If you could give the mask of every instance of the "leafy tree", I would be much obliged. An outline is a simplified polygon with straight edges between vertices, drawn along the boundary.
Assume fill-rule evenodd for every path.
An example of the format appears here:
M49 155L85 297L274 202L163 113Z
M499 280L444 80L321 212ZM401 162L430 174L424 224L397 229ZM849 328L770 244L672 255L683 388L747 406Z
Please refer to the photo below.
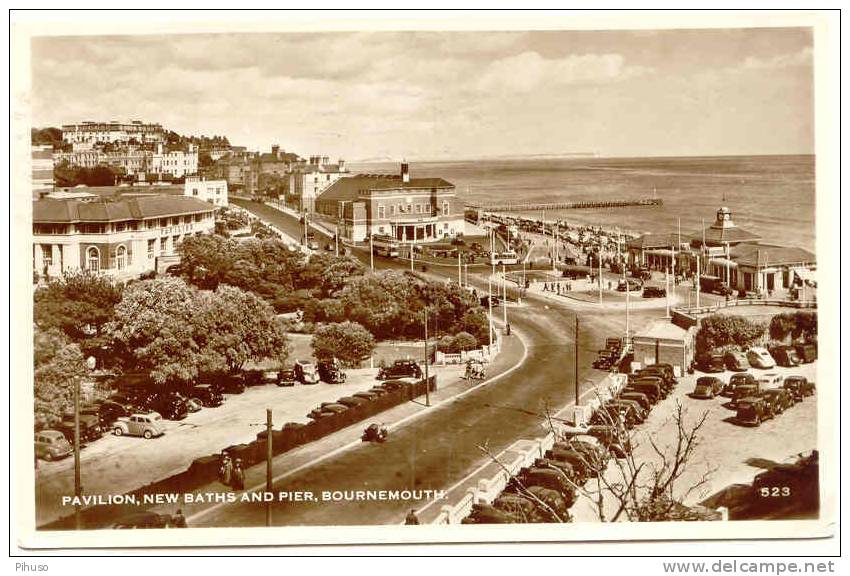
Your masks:
M785 341L790 334L797 329L797 321L795 313L781 313L773 317L769 324L769 333L771 338L778 341Z
M818 323L818 316L816 311L799 310L795 313L796 327L792 334L793 339L798 339L802 338L806 341L812 341L817 339Z
M177 248L181 258L182 275L186 281L204 289L215 289L233 266L236 247L236 241L227 239L217 235L203 235L194 237L186 237Z
M164 278L133 283L125 288L122 300L116 307L114 320L109 324L108 329L115 342L118 355L125 368L131 370L148 372L153 380L160 384L170 381L190 382L198 373L198 346L194 338L197 313L196 292L179 278Z
M288 354L288 343L287 338L270 305L254 294L231 286L221 285L213 292L202 292L198 294L198 300L195 330L195 340L199 351L198 366L199 372L237 372L250 360L276 359L283 364Z
M439 339L437 345L437 349L444 353L452 353L454 349L454 337L450 335L446 335Z
M214 164L214 162L209 152L205 151L200 151L198 158L198 168L205 168L210 166Z
M36 428L48 428L61 421L64 412L73 401L74 388L87 371L83 355L78 345L74 343L58 328L42 329L35 325L34 330L34 412Z
M60 148L63 142L61 128L49 127L43 129L31 128L31 141L32 145L51 145L55 149Z
M452 351L456 353L473 349L478 346L478 341L476 337L466 332L460 332L453 337L453 346Z
M702 319L700 323L700 328L696 336L696 350L698 354L707 352L725 345L734 344L743 348L751 345L764 335L765 326L759 323L740 316L716 314Z
M318 327L311 342L316 358L320 360L324 359L337 358L345 365L350 366L355 365L364 358L372 354L375 347L375 340L371 333L361 325L355 322L346 321L341 323L333 323Z

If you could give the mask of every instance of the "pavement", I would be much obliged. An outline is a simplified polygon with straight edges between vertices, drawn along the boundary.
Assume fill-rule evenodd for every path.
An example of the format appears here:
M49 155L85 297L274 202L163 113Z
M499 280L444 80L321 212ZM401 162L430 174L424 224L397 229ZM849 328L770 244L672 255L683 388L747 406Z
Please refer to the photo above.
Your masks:
M680 378L678 385L668 397L654 407L646 421L634 429L632 438L636 461L660 466L661 460L653 448L650 439L667 455L674 453L676 437L674 415L679 401L684 408L684 419L686 431L707 411L707 418L699 434L699 442L684 472L676 482L674 492L678 496L684 496L683 500L686 505L694 505L726 487L736 483L749 484L767 463L793 462L797 454L817 448L817 394L806 398L773 419L763 422L759 427L745 427L734 423L735 412L726 397L720 396L712 400L694 399L688 395L693 391L696 379L705 374L697 373ZM583 496L571 509L575 522L599 522L598 513L595 503ZM756 377L765 373L775 372L784 376L801 375L815 381L817 362L793 368L778 367L767 370L749 369ZM610 483L623 482L623 476L616 465L609 464L605 476ZM618 505L610 496L604 503L607 518L611 518ZM589 491L596 491L596 481L592 479L584 486ZM728 382L731 372L715 375ZM707 475L705 483L691 490Z

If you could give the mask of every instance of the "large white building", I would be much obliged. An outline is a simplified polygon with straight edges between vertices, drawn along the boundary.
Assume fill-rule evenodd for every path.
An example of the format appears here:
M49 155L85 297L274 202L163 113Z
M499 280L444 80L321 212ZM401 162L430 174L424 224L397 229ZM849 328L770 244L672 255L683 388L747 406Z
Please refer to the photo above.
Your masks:
M349 175L343 159L339 159L337 164L331 164L327 156L311 156L308 164L294 168L289 177L289 194L286 202L292 207L300 211L316 212L315 202L317 197L341 177Z
M114 121L108 123L87 121L77 124L68 124L62 126L63 141L74 146L99 143L123 143L154 144L165 142L165 132L161 124L145 123L138 121L133 121L129 123L122 123Z
M58 277L69 271L86 270L125 279L158 269L157 264L163 260L175 262L177 245L185 238L215 232L215 207L199 199L182 196L161 196L124 198L114 201L90 201L45 199L33 201L33 268L38 277Z
M184 183L184 195L200 199L218 206L228 206L228 185L226 180L207 180L204 178L196 176L189 176Z
M198 146L189 143L187 151L179 150L166 151L162 144L160 144L150 158L147 172L153 174L168 174L176 178L197 174L198 168Z

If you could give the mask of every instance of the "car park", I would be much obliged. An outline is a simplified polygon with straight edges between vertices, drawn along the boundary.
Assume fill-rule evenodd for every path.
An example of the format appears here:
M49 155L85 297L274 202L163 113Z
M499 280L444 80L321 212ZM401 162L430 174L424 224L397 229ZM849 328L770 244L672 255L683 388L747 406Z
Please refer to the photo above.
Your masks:
M723 392L725 385L721 379L711 376L704 376L697 379L694 390L691 395L693 398L712 399Z
M297 380L295 372L293 369L283 369L278 372L277 385L284 387L294 386Z
M294 365L294 370L297 380L303 384L315 384L319 383L320 379L317 368L314 363L304 360L297 360Z
M165 431L161 415L155 412L145 414L133 414L127 417L121 417L113 424L113 433L117 436L127 435L132 436L140 436L146 439L150 439L154 437L163 435Z
M792 393L784 388L775 388L763 391L761 396L770 407L771 405L771 411L775 414L780 414L794 405L795 401Z
M765 348L761 347L753 347L748 350L747 355L747 359L752 367L760 369L767 369L774 368L776 364L775 361Z
M346 381L346 374L342 370L336 358L331 360L320 360L317 365L318 373L321 380L330 384L343 383Z
M785 345L772 347L769 351L771 355L779 366L788 367L796 367L801 363L794 347Z
M697 359L697 368L701 371L707 373L717 373L725 371L726 367L723 354L715 352L708 353L704 353L699 355Z
M758 386L757 381L754 375L748 372L743 373L736 373L731 376L729 382L723 391L723 395L729 397L733 397L738 386L743 385Z
M188 393L191 397L199 400L204 407L217 407L222 405L224 401L222 393L213 386L209 384L198 384L190 389Z
M44 430L35 433L34 440L35 454L36 458L40 458L47 461L52 461L66 457L73 452L73 447L62 432L55 430Z
M765 402L760 397L746 397L738 400L736 407L737 409L736 420L739 424L759 426L762 421L772 418L773 416Z
M395 361L392 365L386 367L382 367L379 371L376 379L381 380L389 380L401 378L422 378L422 371L416 361L408 359L400 359Z
M815 388L814 383L809 381L806 377L795 375L784 378L783 387L784 388L792 392L797 401L802 401L804 397L813 395L815 392Z
M746 371L749 367L749 363L745 354L738 350L727 350L724 355L724 363L727 370L735 372L741 372Z

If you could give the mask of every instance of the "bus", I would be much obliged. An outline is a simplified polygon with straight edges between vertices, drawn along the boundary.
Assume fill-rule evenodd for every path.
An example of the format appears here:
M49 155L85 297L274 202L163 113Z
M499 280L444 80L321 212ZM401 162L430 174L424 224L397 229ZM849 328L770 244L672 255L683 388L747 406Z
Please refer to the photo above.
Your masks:
M384 257L396 258L400 256L399 247L399 241L391 236L385 235L373 235L371 239L372 247L374 253Z
M515 251L510 250L503 252L495 252L491 254L491 265L514 265L518 263L518 257Z

